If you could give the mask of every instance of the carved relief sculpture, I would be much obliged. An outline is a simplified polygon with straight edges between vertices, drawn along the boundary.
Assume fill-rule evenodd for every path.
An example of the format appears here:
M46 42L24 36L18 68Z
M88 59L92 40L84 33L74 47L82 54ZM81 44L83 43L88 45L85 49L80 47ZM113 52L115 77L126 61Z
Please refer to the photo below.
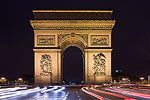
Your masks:
M41 46L48 45L55 45L55 35L37 35L37 45L43 45Z
M107 35L92 35L91 38L91 45L96 45L103 46L107 46L109 42L108 43L109 39L109 36Z
M71 37L78 36L80 36L84 41L88 42L88 34L77 34L74 33L70 34L60 34L58 35L58 39L59 43L64 37L71 35Z
M42 55L41 58L40 63L41 71L41 75L46 74L52 74L52 63L51 56L46 54L44 55Z
M106 60L106 58L104 54L100 53L96 55L93 54L94 65L93 70L94 68L94 75L106 75L105 71L106 69L106 64L105 66Z

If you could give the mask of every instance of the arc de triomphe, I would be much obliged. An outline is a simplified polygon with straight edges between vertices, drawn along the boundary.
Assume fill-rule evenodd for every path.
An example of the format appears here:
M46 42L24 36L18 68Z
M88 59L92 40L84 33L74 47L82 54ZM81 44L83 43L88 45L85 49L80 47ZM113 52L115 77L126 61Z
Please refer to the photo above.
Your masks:
M62 62L63 58L63 53L65 49L71 46L75 46L81 49L83 53L83 61L84 65L83 66L84 73L83 80L84 78L84 83L88 84L93 84L93 83L97 84L102 83L109 83L111 80L111 53L112 49L111 48L111 35L112 29L115 23L115 20L112 20L112 10L33 10L34 16L34 20L30 20L30 22L34 30L34 59L35 79L35 83L41 83L45 84L56 83L62 83L63 79L63 72L62 68L63 68Z

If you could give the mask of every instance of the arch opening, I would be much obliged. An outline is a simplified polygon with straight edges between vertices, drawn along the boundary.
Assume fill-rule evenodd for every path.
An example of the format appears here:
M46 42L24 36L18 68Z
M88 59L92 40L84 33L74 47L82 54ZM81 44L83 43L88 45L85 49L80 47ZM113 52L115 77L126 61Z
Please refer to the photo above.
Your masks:
M64 50L63 55L63 80L65 83L66 84L81 84L83 81L83 67L84 69L83 64L83 53L81 49L79 47L75 46L70 46Z

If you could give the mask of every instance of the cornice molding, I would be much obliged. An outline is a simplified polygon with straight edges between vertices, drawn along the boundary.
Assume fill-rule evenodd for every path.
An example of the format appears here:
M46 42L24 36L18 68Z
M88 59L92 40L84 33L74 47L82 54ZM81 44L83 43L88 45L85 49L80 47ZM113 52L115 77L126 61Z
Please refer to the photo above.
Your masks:
M105 52L108 53L106 52L110 53L113 49L84 49L85 52L92 52L90 53L95 52Z
M95 30L108 29L112 29L115 23L115 20L30 20L30 22L32 26L35 30L41 30L41 29L45 30L49 29L47 30Z
M60 52L61 52L61 49L34 49L32 50L36 53L48 53L57 52L55 53Z
M33 10L33 12L111 12L112 13L114 11L110 10Z

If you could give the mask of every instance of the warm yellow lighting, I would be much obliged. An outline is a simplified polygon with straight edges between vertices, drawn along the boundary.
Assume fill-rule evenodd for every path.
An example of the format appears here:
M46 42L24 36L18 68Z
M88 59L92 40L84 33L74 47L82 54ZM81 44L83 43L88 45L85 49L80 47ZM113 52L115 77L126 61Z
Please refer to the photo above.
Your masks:
M6 78L5 77L1 77L1 80L5 80Z
M22 78L18 78L19 82L20 81L24 80Z
M127 78L122 78L123 81L127 80L125 79Z
M144 80L144 77L140 77L140 80Z

